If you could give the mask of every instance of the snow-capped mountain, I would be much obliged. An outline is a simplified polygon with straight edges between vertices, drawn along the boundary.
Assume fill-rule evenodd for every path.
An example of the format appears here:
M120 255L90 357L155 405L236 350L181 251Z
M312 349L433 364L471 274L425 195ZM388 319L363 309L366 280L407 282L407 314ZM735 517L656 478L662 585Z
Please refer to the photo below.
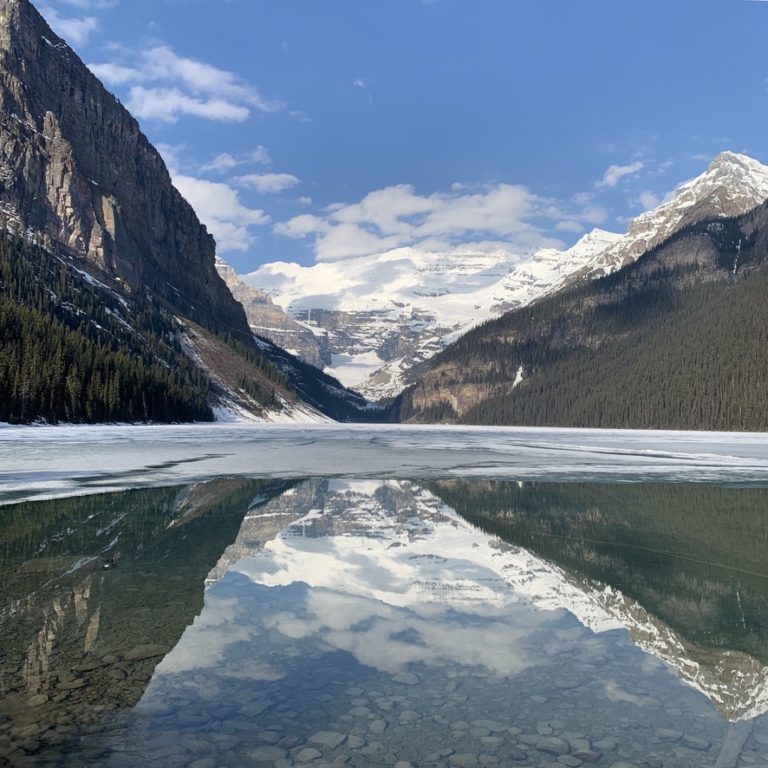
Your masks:
M323 331L331 359L326 370L345 384L374 399L395 395L410 382L409 372L419 363L433 356L472 325L538 298L602 267L592 265L595 258L620 237L596 229L566 252L546 248L529 255L512 256L505 252L470 254L422 252L409 248L399 249L374 257L363 257L305 267L279 262L262 266L243 280L268 294L296 320L316 332ZM258 328L258 318L249 316L252 327Z
M768 167L748 156L724 151L714 159L705 173L696 178L681 185L669 199L656 208L641 214L630 223L627 234L604 253L602 257L606 264L618 264L622 266L635 260L644 253L686 226L706 218L738 216L751 210L768 198Z
M673 667L680 679L706 695L728 720L752 718L768 710L768 668L744 653L698 648L634 600L609 585L570 572L521 547L509 544L471 525L434 494L408 481L308 481L246 515L236 542L227 549L207 580L209 587L231 570L244 574L258 584L275 587L301 583L354 601L369 600L379 605L407 608L430 619L420 626L431 638L444 661L485 664L491 673L510 675L517 661L508 654L484 654L483 648L494 644L484 637L477 647L467 647L466 635L452 639L450 622L440 622L441 613L494 611L497 618L516 605L532 607L538 612L568 611L596 636L614 629L626 628L634 645ZM399 663L397 649L380 646L387 638L394 643L396 633L378 632L376 654L359 660L373 666ZM433 657L436 648L424 648L424 660ZM353 621L361 621L358 601ZM294 624L299 620L284 614L282 618ZM324 617L311 631L323 626Z
M524 306L577 281L598 277L615 271L690 223L709 217L738 215L749 211L768 198L768 167L746 156L727 152L718 155L704 174L680 186L667 201L633 220L624 236L595 229L567 250L542 249L528 254L511 254L505 251L485 253L435 253L402 248L378 255L319 263L309 267L283 262L268 263L242 279L268 295L293 318L322 339L328 371L343 383L374 399L395 395L411 382L415 366L434 355L471 327L511 309ZM292 346L290 337L278 337L254 314L249 318L252 326L290 351L301 352Z

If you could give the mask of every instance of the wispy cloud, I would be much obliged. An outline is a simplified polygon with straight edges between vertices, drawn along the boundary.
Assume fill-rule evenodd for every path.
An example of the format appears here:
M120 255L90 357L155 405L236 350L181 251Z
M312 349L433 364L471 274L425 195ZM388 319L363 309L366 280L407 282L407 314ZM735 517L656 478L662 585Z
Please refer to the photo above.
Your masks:
M76 46L84 45L100 25L96 16L88 16L77 18L62 15L57 9L47 5L41 7L40 11L53 30L61 37L69 43Z
M243 155L235 156L229 153L222 153L200 167L200 171L204 173L226 173L239 167L256 164L257 165L270 165L272 161L269 151L266 147L259 145L256 149Z
M241 122L249 117L250 111L247 107L219 98L202 98L189 95L176 88L145 88L141 86L136 86L131 89L127 107L137 117L143 119L155 119L167 122L175 122L183 115L195 116L218 121L231 122Z
M188 115L224 122L244 122L254 109L263 112L274 112L284 108L281 103L264 99L256 87L239 79L235 74L206 62L178 55L170 46L162 45L140 52L136 64L118 61L90 64L91 70L109 86L130 86L127 102L127 107L140 118L155 119L166 122L176 122L181 116Z
M293 188L300 183L300 179L293 175L285 173L269 173L265 174L249 174L237 177L234 181L239 185L246 188L254 190L261 194L276 194Z
M69 43L76 46L86 45L92 35L99 27L99 20L95 13L102 10L114 7L119 4L119 0L58 0L58 4L68 6L70 10L65 13L61 12L57 6L51 3L57 0L53 0L40 6L39 10L55 32ZM69 15L78 11L87 15L75 16Z
M635 175L641 171L644 167L644 163L640 161L635 161L626 165L611 165L605 172L601 180L597 182L595 186L599 189L612 188L616 186L623 178Z
M373 105L373 98L369 90L367 81L361 78L358 78L353 81L353 87L357 88L361 90L366 94L369 105Z

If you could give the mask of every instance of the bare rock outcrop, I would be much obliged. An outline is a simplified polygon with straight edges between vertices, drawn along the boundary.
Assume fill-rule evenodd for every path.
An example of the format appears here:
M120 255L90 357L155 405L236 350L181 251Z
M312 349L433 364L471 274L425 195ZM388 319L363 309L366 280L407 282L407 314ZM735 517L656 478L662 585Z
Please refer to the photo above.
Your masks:
M140 130L139 124L87 68L70 47L54 33L28 0L0 0L0 205L4 218L46 247L82 261L127 297L141 295L146 291L178 313L208 326L245 336L249 333L243 309L232 297L214 268L215 242L173 184L161 156Z

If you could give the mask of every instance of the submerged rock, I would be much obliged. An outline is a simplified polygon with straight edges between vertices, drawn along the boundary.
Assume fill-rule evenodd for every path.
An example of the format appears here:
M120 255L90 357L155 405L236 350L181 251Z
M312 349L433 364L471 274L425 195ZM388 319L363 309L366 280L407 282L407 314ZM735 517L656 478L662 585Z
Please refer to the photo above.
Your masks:
M347 737L340 733L332 731L319 731L310 737L309 742L310 744L317 745L331 749L334 749L338 747L346 741Z

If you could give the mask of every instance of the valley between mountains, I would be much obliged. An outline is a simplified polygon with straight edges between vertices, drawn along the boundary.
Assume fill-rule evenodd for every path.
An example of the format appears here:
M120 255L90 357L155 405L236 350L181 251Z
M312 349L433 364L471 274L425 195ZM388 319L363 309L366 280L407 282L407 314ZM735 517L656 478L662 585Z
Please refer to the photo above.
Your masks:
M220 262L219 270L236 297L243 301L251 328L302 356L318 361L347 385L372 398L389 398L392 419L406 422L649 428L762 429L768 427L763 382L766 319L762 302L768 168L747 156L726 152L716 157L703 175L681 185L664 203L633 220L624 236L595 229L563 253L547 248L510 260L509 256L420 253L404 248L375 257L306 266L270 263L242 279Z
M768 167L745 155L725 152L714 158L705 174L683 184L660 205L632 220L623 235L595 229L566 250L434 252L409 247L309 267L274 260L241 277L216 254L216 243L174 185L163 160L134 119L26 0L0 0L0 422L176 422L220 419L283 422L403 422L707 429L768 429L765 258L768 248Z

